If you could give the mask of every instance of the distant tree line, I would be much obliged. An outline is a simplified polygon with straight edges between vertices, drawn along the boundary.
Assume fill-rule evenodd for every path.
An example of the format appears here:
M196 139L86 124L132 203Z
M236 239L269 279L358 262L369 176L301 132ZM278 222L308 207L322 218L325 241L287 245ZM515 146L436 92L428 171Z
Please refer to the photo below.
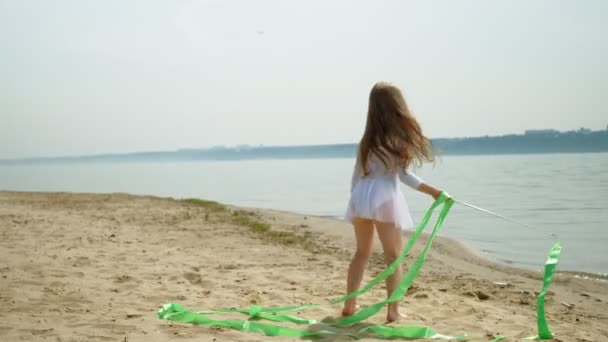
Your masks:
M122 154L112 154L66 157L36 158L9 160L0 160L0 165L42 163L120 162L165 162L211 160L279 159L352 158L356 155L356 144L335 144L333 145L298 146L257 146L219 147L204 149L186 149L175 151L145 152ZM433 144L440 155L508 154L545 153L569 153L608 152L608 131L592 131L582 129L578 131L560 132L550 130L530 131L525 134L496 136L433 139Z

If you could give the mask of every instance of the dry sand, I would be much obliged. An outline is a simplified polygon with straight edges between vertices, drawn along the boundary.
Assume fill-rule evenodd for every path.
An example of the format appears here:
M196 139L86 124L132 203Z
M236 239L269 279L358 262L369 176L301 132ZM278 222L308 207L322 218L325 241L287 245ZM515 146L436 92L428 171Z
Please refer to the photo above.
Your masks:
M153 315L163 303L176 302L197 310L256 305L279 306L312 303L324 303L343 294L345 273L353 246L350 226L340 221L273 211L226 207L205 202L198 203L121 194L0 193L0 341L295 341L299 339L267 336L210 327L178 324L158 319ZM419 277L402 303L402 312L408 315L397 325L427 325L444 334L468 333L471 341L489 341L496 334L508 336L510 340L535 334L535 294L541 287L541 274L484 261L455 241L441 238L436 241ZM608 282L578 278L568 274L558 274L547 298L548 321L559 341L608 341ZM340 307L327 304L320 308L299 313L303 317L317 319L337 317ZM385 291L380 285L361 298L360 303L364 305L384 299ZM382 257L378 254L371 259L366 280L383 269ZM373 323L383 324L384 311L368 320ZM350 337L326 337L320 341L349 341ZM409 265L420 250L419 246L405 263Z

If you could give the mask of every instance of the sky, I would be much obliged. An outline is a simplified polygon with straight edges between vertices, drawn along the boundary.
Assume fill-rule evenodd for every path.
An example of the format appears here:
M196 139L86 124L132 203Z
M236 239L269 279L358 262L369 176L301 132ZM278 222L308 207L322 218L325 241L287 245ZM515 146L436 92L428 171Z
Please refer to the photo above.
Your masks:
M400 86L427 136L433 137L455 137L523 133L525 129L551 128L566 130L582 128L606 129L608 118L608 1L518 0L353 1L333 0L203 0L199 1L81 0L0 0L0 158L14 158L199 148L223 145L301 145L358 142L364 128L369 90L378 79L392 81Z

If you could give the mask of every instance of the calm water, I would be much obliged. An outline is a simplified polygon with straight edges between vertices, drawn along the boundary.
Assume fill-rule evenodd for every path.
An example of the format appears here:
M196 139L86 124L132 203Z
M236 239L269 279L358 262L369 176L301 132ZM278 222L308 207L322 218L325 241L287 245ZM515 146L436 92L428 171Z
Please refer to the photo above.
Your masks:
M556 235L564 246L559 269L566 270L608 273L608 211L604 205L608 192L608 153L589 154L470 156L445 156L434 167L428 166L417 172L427 181L445 189L455 198L492 210L535 227L531 229L515 225L459 205L455 206L441 234L464 240L489 257L535 269L541 268ZM309 214L339 217L343 214L348 196L353 159L310 159L306 160L253 160L218 162L89 164L16 166L0 166L0 189L27 191L123 192L175 197L199 197L236 205L277 209ZM420 219L431 200L404 187L405 194L415 219Z

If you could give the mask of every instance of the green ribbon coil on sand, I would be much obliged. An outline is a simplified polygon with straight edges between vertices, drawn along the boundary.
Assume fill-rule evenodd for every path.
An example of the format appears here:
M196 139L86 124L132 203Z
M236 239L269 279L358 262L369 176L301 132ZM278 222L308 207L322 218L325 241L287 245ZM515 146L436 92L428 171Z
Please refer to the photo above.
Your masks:
M391 339L397 338L408 339L466 339L466 334L451 336L440 334L428 327L422 326L402 326L368 325L353 333L328 330L327 328L349 326L360 323L380 311L386 304L401 300L408 290L417 276L429 252L433 242L455 201L444 191L433 203L429 208L399 257L382 272L364 286L353 292L331 302L333 304L339 303L367 292L374 286L380 283L393 274L411 250L430 220L435 209L443 205L439 215L425 247L414 263L409 269L389 298L358 310L352 316L344 317L336 322L322 322L279 313L315 308L321 306L316 304L280 307L268 307L253 306L243 309L226 309L196 312L187 309L181 305L173 303L166 304L155 314L159 318L176 322L197 324L230 328L238 331L262 333L268 336L279 336L303 338L313 338L325 335L343 335L358 339L365 337L371 333L377 337ZM539 335L529 339L547 339L552 337L546 322L544 307L544 297L551 282L561 247L557 243L552 249L546 264L543 287L538 300L538 323ZM249 316L251 320L214 320L204 315L219 313L241 313ZM263 319L275 322L283 322L304 325L316 325L326 329L314 330L305 330L258 322L257 319ZM497 336L493 341L500 341L505 337Z

